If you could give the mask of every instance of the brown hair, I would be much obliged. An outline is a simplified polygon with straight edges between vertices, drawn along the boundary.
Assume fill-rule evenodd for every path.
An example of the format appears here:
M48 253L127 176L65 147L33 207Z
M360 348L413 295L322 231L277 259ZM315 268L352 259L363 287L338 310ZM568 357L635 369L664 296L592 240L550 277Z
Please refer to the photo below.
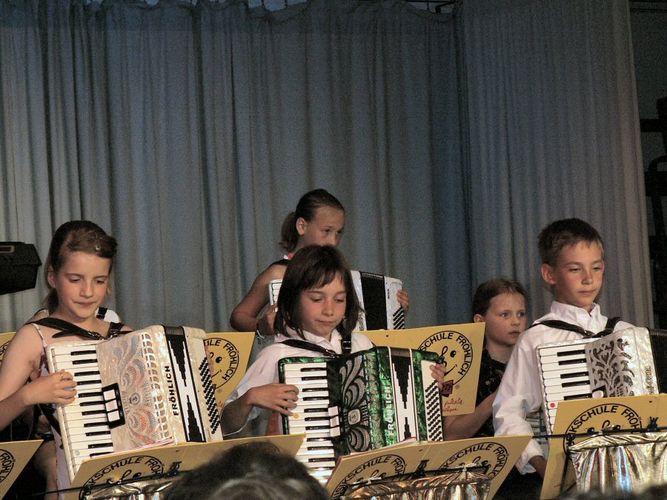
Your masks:
M45 299L45 305L50 314L58 307L59 301L56 290L52 288L48 281L48 272L57 273L64 264L69 254L73 252L78 251L104 258L110 259L110 273L112 267L117 245L116 240L94 223L86 220L68 221L61 225L54 234L51 242L45 265L45 279L49 291Z
M329 207L338 209L344 212L344 207L337 198L324 189L315 189L304 194L300 199L294 212L290 212L285 218L281 227L281 238L280 245L286 252L292 252L297 246L299 235L296 229L296 222L300 217L309 222L314 218L316 210L321 207Z
M303 338L303 332L301 326L300 295L304 291L325 286L333 281L337 276L341 276L345 287L346 295L346 305L345 316L337 328L340 334L344 337L349 336L357 324L361 310L354 288L350 270L341 252L332 246L309 245L299 250L288 264L281 286L278 299L278 308L275 320L275 331L287 336L287 327L292 328Z
M517 293L522 295L527 302L527 294L523 286L517 281L502 277L489 280L482 283L478 286L473 298L472 309L473 307L473 315L478 314L485 315L490 306L491 300L498 295L506 293Z
M556 220L543 228L538 237L538 247L542 263L555 266L561 251L565 248L576 244L580 242L594 243L598 243L603 250L604 247L602 238L595 228L583 220L575 218Z

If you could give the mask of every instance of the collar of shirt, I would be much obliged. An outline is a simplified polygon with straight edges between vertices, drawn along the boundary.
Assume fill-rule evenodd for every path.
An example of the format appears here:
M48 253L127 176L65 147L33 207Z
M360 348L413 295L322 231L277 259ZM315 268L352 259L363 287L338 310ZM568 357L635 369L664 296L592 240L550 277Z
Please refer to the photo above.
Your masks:
M326 339L311 333L307 331L303 331L304 336L304 340L333 351L338 354L342 354L341 335L337 330L333 330L331 337L331 341L326 340ZM296 332L296 331L288 327L287 329L289 336L276 335L276 342L280 342L288 338L302 339Z
M602 315L599 304L595 303L590 313L584 309L573 305L553 301L550 310L550 315L554 315L556 319L575 324L580 326L587 330L596 332L604 328L607 318Z

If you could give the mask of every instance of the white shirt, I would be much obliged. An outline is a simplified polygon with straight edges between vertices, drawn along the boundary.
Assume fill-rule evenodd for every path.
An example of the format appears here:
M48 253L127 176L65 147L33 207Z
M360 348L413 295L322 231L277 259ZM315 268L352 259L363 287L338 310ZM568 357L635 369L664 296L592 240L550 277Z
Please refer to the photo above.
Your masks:
M279 382L278 361L283 358L300 356L305 357L318 357L324 355L314 351L290 346L282 343L289 338L295 338L300 339L296 333L290 337L275 335L275 342L262 350L257 358L250 366L239 384L228 398L225 405L244 395L250 388ZM338 330L333 330L330 341L305 331L303 332L306 341L333 351L342 355L341 336ZM357 352L370 349L374 347L372 343L365 335L358 333L352 333L352 339L351 352ZM258 418L262 420L262 424L259 428L259 432L265 432L269 414L267 410L254 406L249 414L248 421Z
M496 395L493 405L493 415L495 435L533 435L531 424L525 420L526 414L542 409L543 399L536 352L536 347L545 343L560 342L582 339L582 335L575 332L551 328L543 325L536 325L521 334L514 348ZM601 314L599 305L595 304L590 313L578 307L553 301L549 313L535 321L559 320L580 326L586 330L596 333L604 329L608 318ZM515 465L521 473L533 472L534 468L527 462L534 456L543 456L542 448L535 440L531 440ZM613 330L618 330L633 327L629 324L619 321Z

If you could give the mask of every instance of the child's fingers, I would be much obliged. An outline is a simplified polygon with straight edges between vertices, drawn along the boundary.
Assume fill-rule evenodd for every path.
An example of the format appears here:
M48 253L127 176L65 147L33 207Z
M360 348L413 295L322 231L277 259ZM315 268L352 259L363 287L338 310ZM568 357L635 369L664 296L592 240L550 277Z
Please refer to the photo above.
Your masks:
M284 387L285 391L289 393L293 393L296 396L298 396L299 390L298 386L286 384Z
M56 387L69 390L74 390L76 384L74 380L72 375L68 372L64 371L60 371L55 374L57 380Z
M74 401L75 397L75 391L61 391L57 398L57 403L62 404L68 404Z

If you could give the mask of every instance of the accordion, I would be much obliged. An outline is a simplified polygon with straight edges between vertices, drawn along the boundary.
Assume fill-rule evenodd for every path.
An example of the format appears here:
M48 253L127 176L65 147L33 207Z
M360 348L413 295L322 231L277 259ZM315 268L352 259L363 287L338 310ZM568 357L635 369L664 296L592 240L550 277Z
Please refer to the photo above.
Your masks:
M545 417L548 432L552 434L558 402L564 400L597 397L628 396L655 394L667 391L667 331L634 327L614 332L601 338L585 338L568 342L544 344L536 348L542 385Z
M402 280L378 274L353 270L351 274L354 288L361 307L363 311L359 319L356 331L389 329L387 330L405 329L405 312L397 300L397 293L403 286ZM282 280L272 280L269 284L269 296L271 305L276 304Z
M283 430L285 434L306 433L306 438L296 457L311 470L315 477L324 482L330 475L338 456L375 449L410 439L434 441L444 439L441 399L436 381L432 376L430 368L439 359L437 354L424 351L383 347L376 347L369 350L335 358L319 358L301 357L285 358L279 361L279 381L299 387L299 400L292 416L283 416Z
M68 471L72 482L83 461L103 454L168 444L222 440L222 432L204 340L206 336L202 330L186 327L151 326L107 340L97 341L60 342L47 346L47 361L50 371L66 370L72 374L77 386L77 394L74 403L56 408Z

